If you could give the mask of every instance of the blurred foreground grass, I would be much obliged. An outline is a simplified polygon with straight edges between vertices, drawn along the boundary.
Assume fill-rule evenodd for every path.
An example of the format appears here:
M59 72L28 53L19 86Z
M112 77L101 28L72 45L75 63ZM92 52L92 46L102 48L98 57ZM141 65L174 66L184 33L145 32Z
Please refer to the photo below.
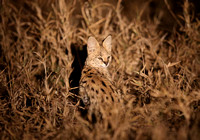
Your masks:
M139 2L110 1L109 3L101 0L87 1L84 2L80 0L71 1L67 0L51 1L22 1L2 0L0 10L0 118L0 138L3 139L160 139L198 139L200 135L200 29L199 15L193 9L193 5L186 0L182 3L182 13L176 14L170 7L170 3L164 1L165 9L155 8L156 13L160 13L164 12L164 14L149 14L154 12L152 6L147 1L144 9ZM125 106L123 111L113 106L113 109L119 111L118 115L105 118L94 123L89 122L81 116L79 103L80 99L77 93L78 78L70 75L75 71L75 75L79 76L83 63L85 57L86 43L89 36L94 36L99 40L103 39L110 33L113 38L113 60L109 69L112 73L112 77L118 88L124 93ZM123 9L128 3L130 7L140 5L139 14L136 13L130 17L130 10ZM77 61L76 66L72 67L73 60ZM166 18L171 21L168 25ZM166 21L163 25L162 20ZM76 80L76 84L72 84ZM172 15L168 17L164 16Z

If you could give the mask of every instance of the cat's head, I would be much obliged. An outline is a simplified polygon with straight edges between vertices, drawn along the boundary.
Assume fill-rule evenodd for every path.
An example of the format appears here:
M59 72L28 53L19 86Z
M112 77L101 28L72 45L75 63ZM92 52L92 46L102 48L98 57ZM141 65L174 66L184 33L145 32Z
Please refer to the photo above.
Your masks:
M96 67L107 68L109 65L111 61L111 54L112 42L112 38L110 34L104 41L103 40L102 46L100 46L97 40L93 37L89 37L87 44L87 48L88 56L86 61L86 65L93 66L91 67Z

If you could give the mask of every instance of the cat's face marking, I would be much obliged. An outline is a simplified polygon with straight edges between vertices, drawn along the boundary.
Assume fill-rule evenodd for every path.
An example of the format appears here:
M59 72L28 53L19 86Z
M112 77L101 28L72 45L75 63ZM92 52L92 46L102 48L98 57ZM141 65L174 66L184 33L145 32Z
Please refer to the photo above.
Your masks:
M112 38L110 35L103 41L103 45L101 47L95 38L93 37L89 37L87 44L87 47L88 57L86 61L87 65L89 65L93 67L98 67L107 68L109 65L111 61L111 54L112 42Z

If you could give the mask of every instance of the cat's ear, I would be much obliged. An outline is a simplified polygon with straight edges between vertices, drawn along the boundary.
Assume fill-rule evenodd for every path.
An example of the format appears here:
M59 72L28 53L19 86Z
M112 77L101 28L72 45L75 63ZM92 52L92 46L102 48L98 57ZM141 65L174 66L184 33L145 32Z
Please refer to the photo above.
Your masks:
M112 36L110 34L103 42L103 46L107 51L111 52L112 44Z
M96 39L95 38L91 36L91 37L88 38L87 44L87 48L88 54L92 53L93 52L97 49L98 43Z

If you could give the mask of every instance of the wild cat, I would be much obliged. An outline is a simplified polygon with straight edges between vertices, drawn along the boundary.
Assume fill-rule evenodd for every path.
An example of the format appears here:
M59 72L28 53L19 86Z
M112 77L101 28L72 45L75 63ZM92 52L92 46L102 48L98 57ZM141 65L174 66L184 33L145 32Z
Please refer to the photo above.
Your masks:
M98 110L103 109L110 106L111 105L115 102L119 102L120 100L120 95L117 91L111 79L111 77L108 71L108 67L110 63L112 58L111 54L112 42L112 37L109 35L103 42L101 47L94 37L89 37L87 44L87 48L88 56L86 60L85 65L82 71L81 78L79 84L79 93L84 104L84 105L88 107L89 114L93 113Z

